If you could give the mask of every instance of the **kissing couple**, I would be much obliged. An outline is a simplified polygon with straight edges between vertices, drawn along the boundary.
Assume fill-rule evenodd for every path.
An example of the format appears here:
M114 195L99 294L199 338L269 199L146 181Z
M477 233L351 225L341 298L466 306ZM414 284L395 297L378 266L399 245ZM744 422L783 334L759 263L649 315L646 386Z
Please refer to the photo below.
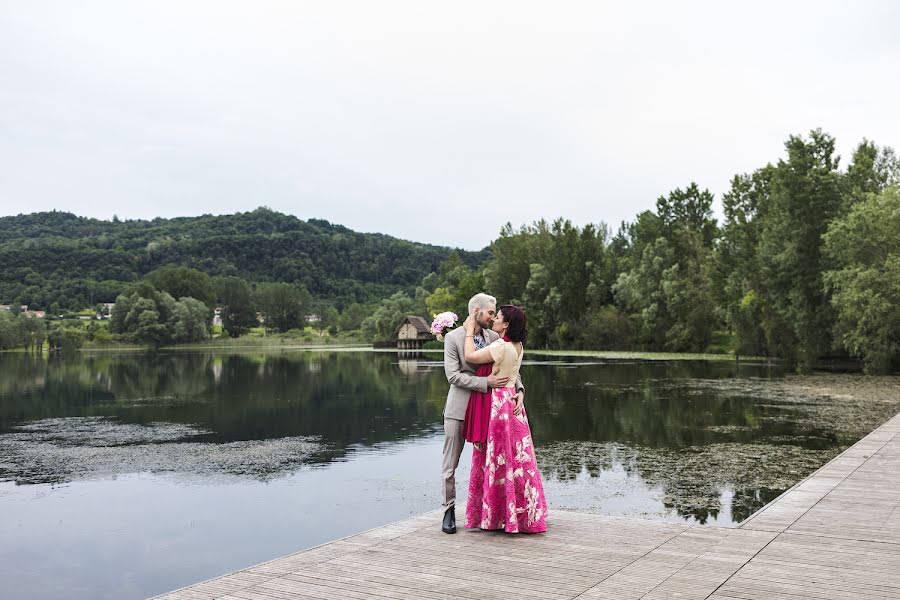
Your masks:
M519 373L527 334L527 318L523 308L511 305L501 305L498 311L496 298L480 292L470 299L468 306L469 315L463 325L448 333L444 339L444 368L450 387L443 415L445 433L442 468L444 511L442 530L446 533L456 533L455 503L456 493L455 474L465 441L473 442L472 461L464 527L533 533L546 531L547 506L524 404L524 387Z

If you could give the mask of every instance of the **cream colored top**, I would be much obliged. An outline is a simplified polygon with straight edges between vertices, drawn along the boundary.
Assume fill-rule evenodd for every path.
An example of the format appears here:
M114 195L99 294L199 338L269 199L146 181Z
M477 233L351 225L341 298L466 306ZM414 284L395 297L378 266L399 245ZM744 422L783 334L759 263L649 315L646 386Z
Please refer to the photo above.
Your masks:
M487 346L493 359L493 373L502 377L508 377L510 382L508 386L513 387L518 376L524 352L524 349L520 355L517 349L517 344L505 341L501 338L496 340Z

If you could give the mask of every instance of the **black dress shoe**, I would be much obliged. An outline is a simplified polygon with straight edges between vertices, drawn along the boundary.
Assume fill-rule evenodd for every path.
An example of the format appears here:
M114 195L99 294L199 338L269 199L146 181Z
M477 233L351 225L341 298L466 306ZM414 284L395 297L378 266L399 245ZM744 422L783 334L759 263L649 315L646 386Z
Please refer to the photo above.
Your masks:
M442 532L450 534L456 533L455 506L451 504L447 509L444 514L443 518L442 527Z

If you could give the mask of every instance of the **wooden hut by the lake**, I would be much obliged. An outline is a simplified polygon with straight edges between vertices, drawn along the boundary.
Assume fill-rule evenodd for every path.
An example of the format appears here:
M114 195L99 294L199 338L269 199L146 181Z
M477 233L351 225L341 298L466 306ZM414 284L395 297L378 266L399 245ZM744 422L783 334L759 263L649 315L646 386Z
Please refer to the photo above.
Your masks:
M412 349L410 350L421 349L425 342L435 338L430 331L430 327L427 321L421 317L408 314L400 324L397 331L397 348L401 350Z

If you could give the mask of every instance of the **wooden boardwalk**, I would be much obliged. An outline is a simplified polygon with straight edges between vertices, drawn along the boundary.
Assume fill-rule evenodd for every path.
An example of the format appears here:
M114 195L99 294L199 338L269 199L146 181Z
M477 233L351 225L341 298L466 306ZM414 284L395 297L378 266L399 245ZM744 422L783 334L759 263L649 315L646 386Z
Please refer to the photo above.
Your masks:
M419 598L628 599L709 598L718 600L769 599L804 600L814 598L870 600L900 599L900 418L899 414L735 528L667 523L552 510L548 533L530 536L463 530L451 537L440 532L439 510L281 558L161 596L168 600L182 599L273 600L351 598Z

